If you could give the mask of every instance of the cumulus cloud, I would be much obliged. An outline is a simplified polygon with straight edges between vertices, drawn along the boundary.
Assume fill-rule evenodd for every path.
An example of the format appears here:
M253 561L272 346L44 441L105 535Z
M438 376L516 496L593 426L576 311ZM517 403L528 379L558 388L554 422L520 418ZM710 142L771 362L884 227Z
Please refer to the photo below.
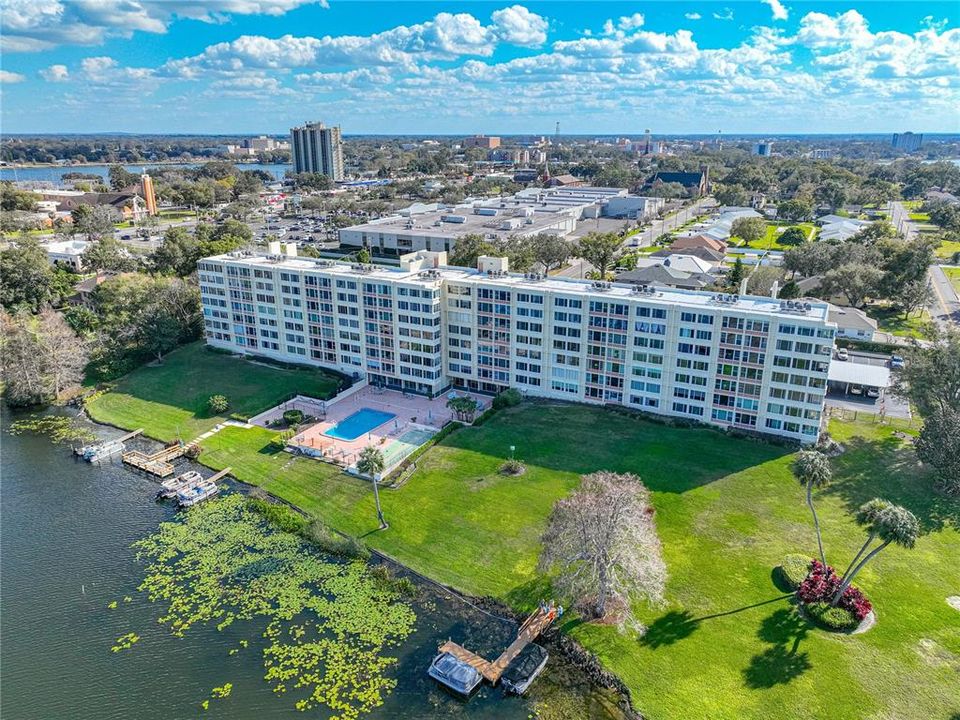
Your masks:
M689 12L684 14L684 17L688 20L696 21L702 19L701 14L696 12Z
M772 12L772 16L773 20L787 20L789 16L789 13L786 7L782 4L781 0L762 0L760 1L769 6Z
M165 74L189 78L199 77L208 72L235 73L249 68L270 69L296 69L317 66L329 68L347 68L351 66L379 66L398 65L409 71L414 70L420 63L436 60L451 60L464 56L491 56L499 42L525 46L539 45L546 41L547 20L518 6L495 11L491 16L492 24L484 25L475 17L467 13L454 14L442 12L426 22L408 26L400 26L368 36L355 35L315 37L286 35L276 39L259 36L242 36L235 40L210 46L198 55L168 62L161 70Z
M4 18L4 31L0 40L0 46L6 52L31 52L45 50L61 45L97 45L112 37L129 37L136 31L158 34L164 33L177 18L186 18L209 22L222 22L234 15L281 15L302 5L319 4L326 6L326 0L123 0L119 2L115 0L0 0L0 10Z
M67 66L62 64L55 64L39 71L40 76L49 82L66 82L69 78L69 72Z
M538 47L546 43L546 32L548 28L548 21L543 17L531 12L525 7L518 5L494 11L491 16L497 37L504 43L527 47Z
M727 7L726 7L720 12L716 12L716 11L712 13L713 18L724 21L728 21L733 20L734 16L733 10Z
M5 84L10 84L23 82L26 79L24 75L17 73L4 70L0 70L0 83Z
M623 37L627 34L640 28L644 25L645 17L642 13L635 13L628 16L621 16L615 21L612 19L607 19L603 26L602 34L606 36Z

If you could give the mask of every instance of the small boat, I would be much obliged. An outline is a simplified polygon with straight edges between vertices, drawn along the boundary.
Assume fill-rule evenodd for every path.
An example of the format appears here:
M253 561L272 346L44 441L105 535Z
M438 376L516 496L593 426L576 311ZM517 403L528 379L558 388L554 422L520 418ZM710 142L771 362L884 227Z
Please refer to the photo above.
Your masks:
M203 477L197 471L189 471L176 477L163 481L160 489L157 493L157 498L171 498L177 495L180 490L187 490L194 487L203 482Z
M508 666L501 676L501 683L506 691L519 695L524 694L543 670L549 657L548 652L539 645L532 643L525 647Z
M113 440L94 445L84 446L74 452L88 462L97 462L124 451L125 447L124 443L119 440Z
M482 680L482 674L472 666L449 653L444 652L438 655L431 664L428 671L429 676L457 694L467 697L475 690Z
M176 495L178 503L181 508L191 507L219 493L219 488L215 483L204 481L192 487L178 491Z

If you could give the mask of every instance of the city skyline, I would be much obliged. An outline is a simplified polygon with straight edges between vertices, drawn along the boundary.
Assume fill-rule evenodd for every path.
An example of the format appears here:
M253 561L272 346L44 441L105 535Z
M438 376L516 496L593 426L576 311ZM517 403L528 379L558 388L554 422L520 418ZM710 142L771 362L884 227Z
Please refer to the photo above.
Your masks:
M87 3L4 1L2 122L5 132L281 133L315 115L344 128L344 134L551 134L556 120L565 134L611 134L653 127L670 134L809 133L812 124L823 133L957 132L960 35L953 3L782 3L778 0L726 3L596 3L585 8L573 3L332 3L328 6L307 0L212 0L174 4L138 0L108 14ZM65 113L49 113L51 104L64 107Z

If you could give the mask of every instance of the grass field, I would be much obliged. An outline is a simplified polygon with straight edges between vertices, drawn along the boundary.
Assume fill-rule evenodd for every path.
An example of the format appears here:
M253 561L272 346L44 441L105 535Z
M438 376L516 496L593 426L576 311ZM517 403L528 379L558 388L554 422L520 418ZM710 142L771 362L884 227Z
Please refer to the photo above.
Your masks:
M954 267L952 268L944 266L943 271L953 286L956 292L960 295L960 268Z
M803 230L806 234L809 241L815 229L813 223L778 223L774 221L767 223L766 233L764 237L759 239L745 244L746 247L764 250L787 250L793 246L780 244L777 240L783 231L778 231L778 228L787 228L795 225ZM733 238L739 245L743 242L737 238Z
M869 306L865 308L866 315L878 321L878 330L900 336L921 339L927 338L927 324L931 322L929 312L925 309L918 313L914 313L905 318L902 311L894 308L883 306Z
M835 463L835 481L817 500L829 560L844 566L863 538L849 513L870 497L881 496L909 507L922 521L925 533L914 550L887 549L861 576L859 583L876 605L880 623L865 636L828 635L801 622L773 580L772 569L788 551L814 552L815 544L803 494L789 473L790 452L763 442L733 439L709 430L672 428L581 405L530 403L498 414L483 426L455 432L420 459L417 470L401 489L381 491L381 500L390 529L378 533L370 484L339 474L334 467L271 449L272 432L229 427L204 441L201 461L213 467L231 465L239 478L257 484L428 575L470 593L495 596L526 609L550 591L536 571L540 537L553 503L576 486L580 474L600 469L638 473L651 489L670 575L666 606L636 608L650 629L644 637L570 619L564 626L628 684L637 707L653 720L680 718L763 719L865 718L909 720L948 717L960 707L956 681L960 658L960 616L944 600L960 590L960 505L938 498L907 444L893 437L890 426L834 422L830 430L848 449ZM495 472L512 445L529 470L522 477L506 478ZM147 370L129 376L124 393L139 402ZM148 425L156 436L160 415L139 416L126 426ZM245 387L257 381L245 374Z
M329 397L337 387L337 379L325 373L311 369L285 369L253 363L243 359L209 350L201 341L183 347L167 355L162 365L141 367L118 382L113 390L98 397L86 405L90 415L96 421L128 428L145 427L147 435L165 441L179 438L190 440L223 420L225 416L211 415L207 408L207 400L213 394L224 394L231 403L226 415L236 413L251 415L278 403L297 392L316 397Z
M960 253L960 241L944 241L936 248L935 252L938 257L948 259L952 259L956 253Z

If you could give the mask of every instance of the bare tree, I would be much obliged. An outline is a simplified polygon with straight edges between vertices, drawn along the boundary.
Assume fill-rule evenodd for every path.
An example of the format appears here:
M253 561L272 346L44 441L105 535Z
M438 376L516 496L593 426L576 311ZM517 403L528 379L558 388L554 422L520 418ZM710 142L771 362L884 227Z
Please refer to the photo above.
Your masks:
M22 313L16 316L3 314L2 324L3 377L5 398L11 406L25 406L45 403L56 399L64 392L80 382L88 357L85 344L74 332L59 313L48 309L37 316Z
M55 398L59 397L65 390L77 386L82 380L84 369L89 359L85 343L72 329L61 314L51 309L44 309L38 319L36 338L37 346L44 363L44 379L50 394Z
M603 619L611 611L616 611L618 623L643 628L631 614L631 602L637 598L659 603L663 596L666 578L666 568L656 530L649 492L637 476L603 471L583 476L580 488L555 504L544 538L540 566L543 572L556 572L556 584L559 590L573 599L586 615Z

